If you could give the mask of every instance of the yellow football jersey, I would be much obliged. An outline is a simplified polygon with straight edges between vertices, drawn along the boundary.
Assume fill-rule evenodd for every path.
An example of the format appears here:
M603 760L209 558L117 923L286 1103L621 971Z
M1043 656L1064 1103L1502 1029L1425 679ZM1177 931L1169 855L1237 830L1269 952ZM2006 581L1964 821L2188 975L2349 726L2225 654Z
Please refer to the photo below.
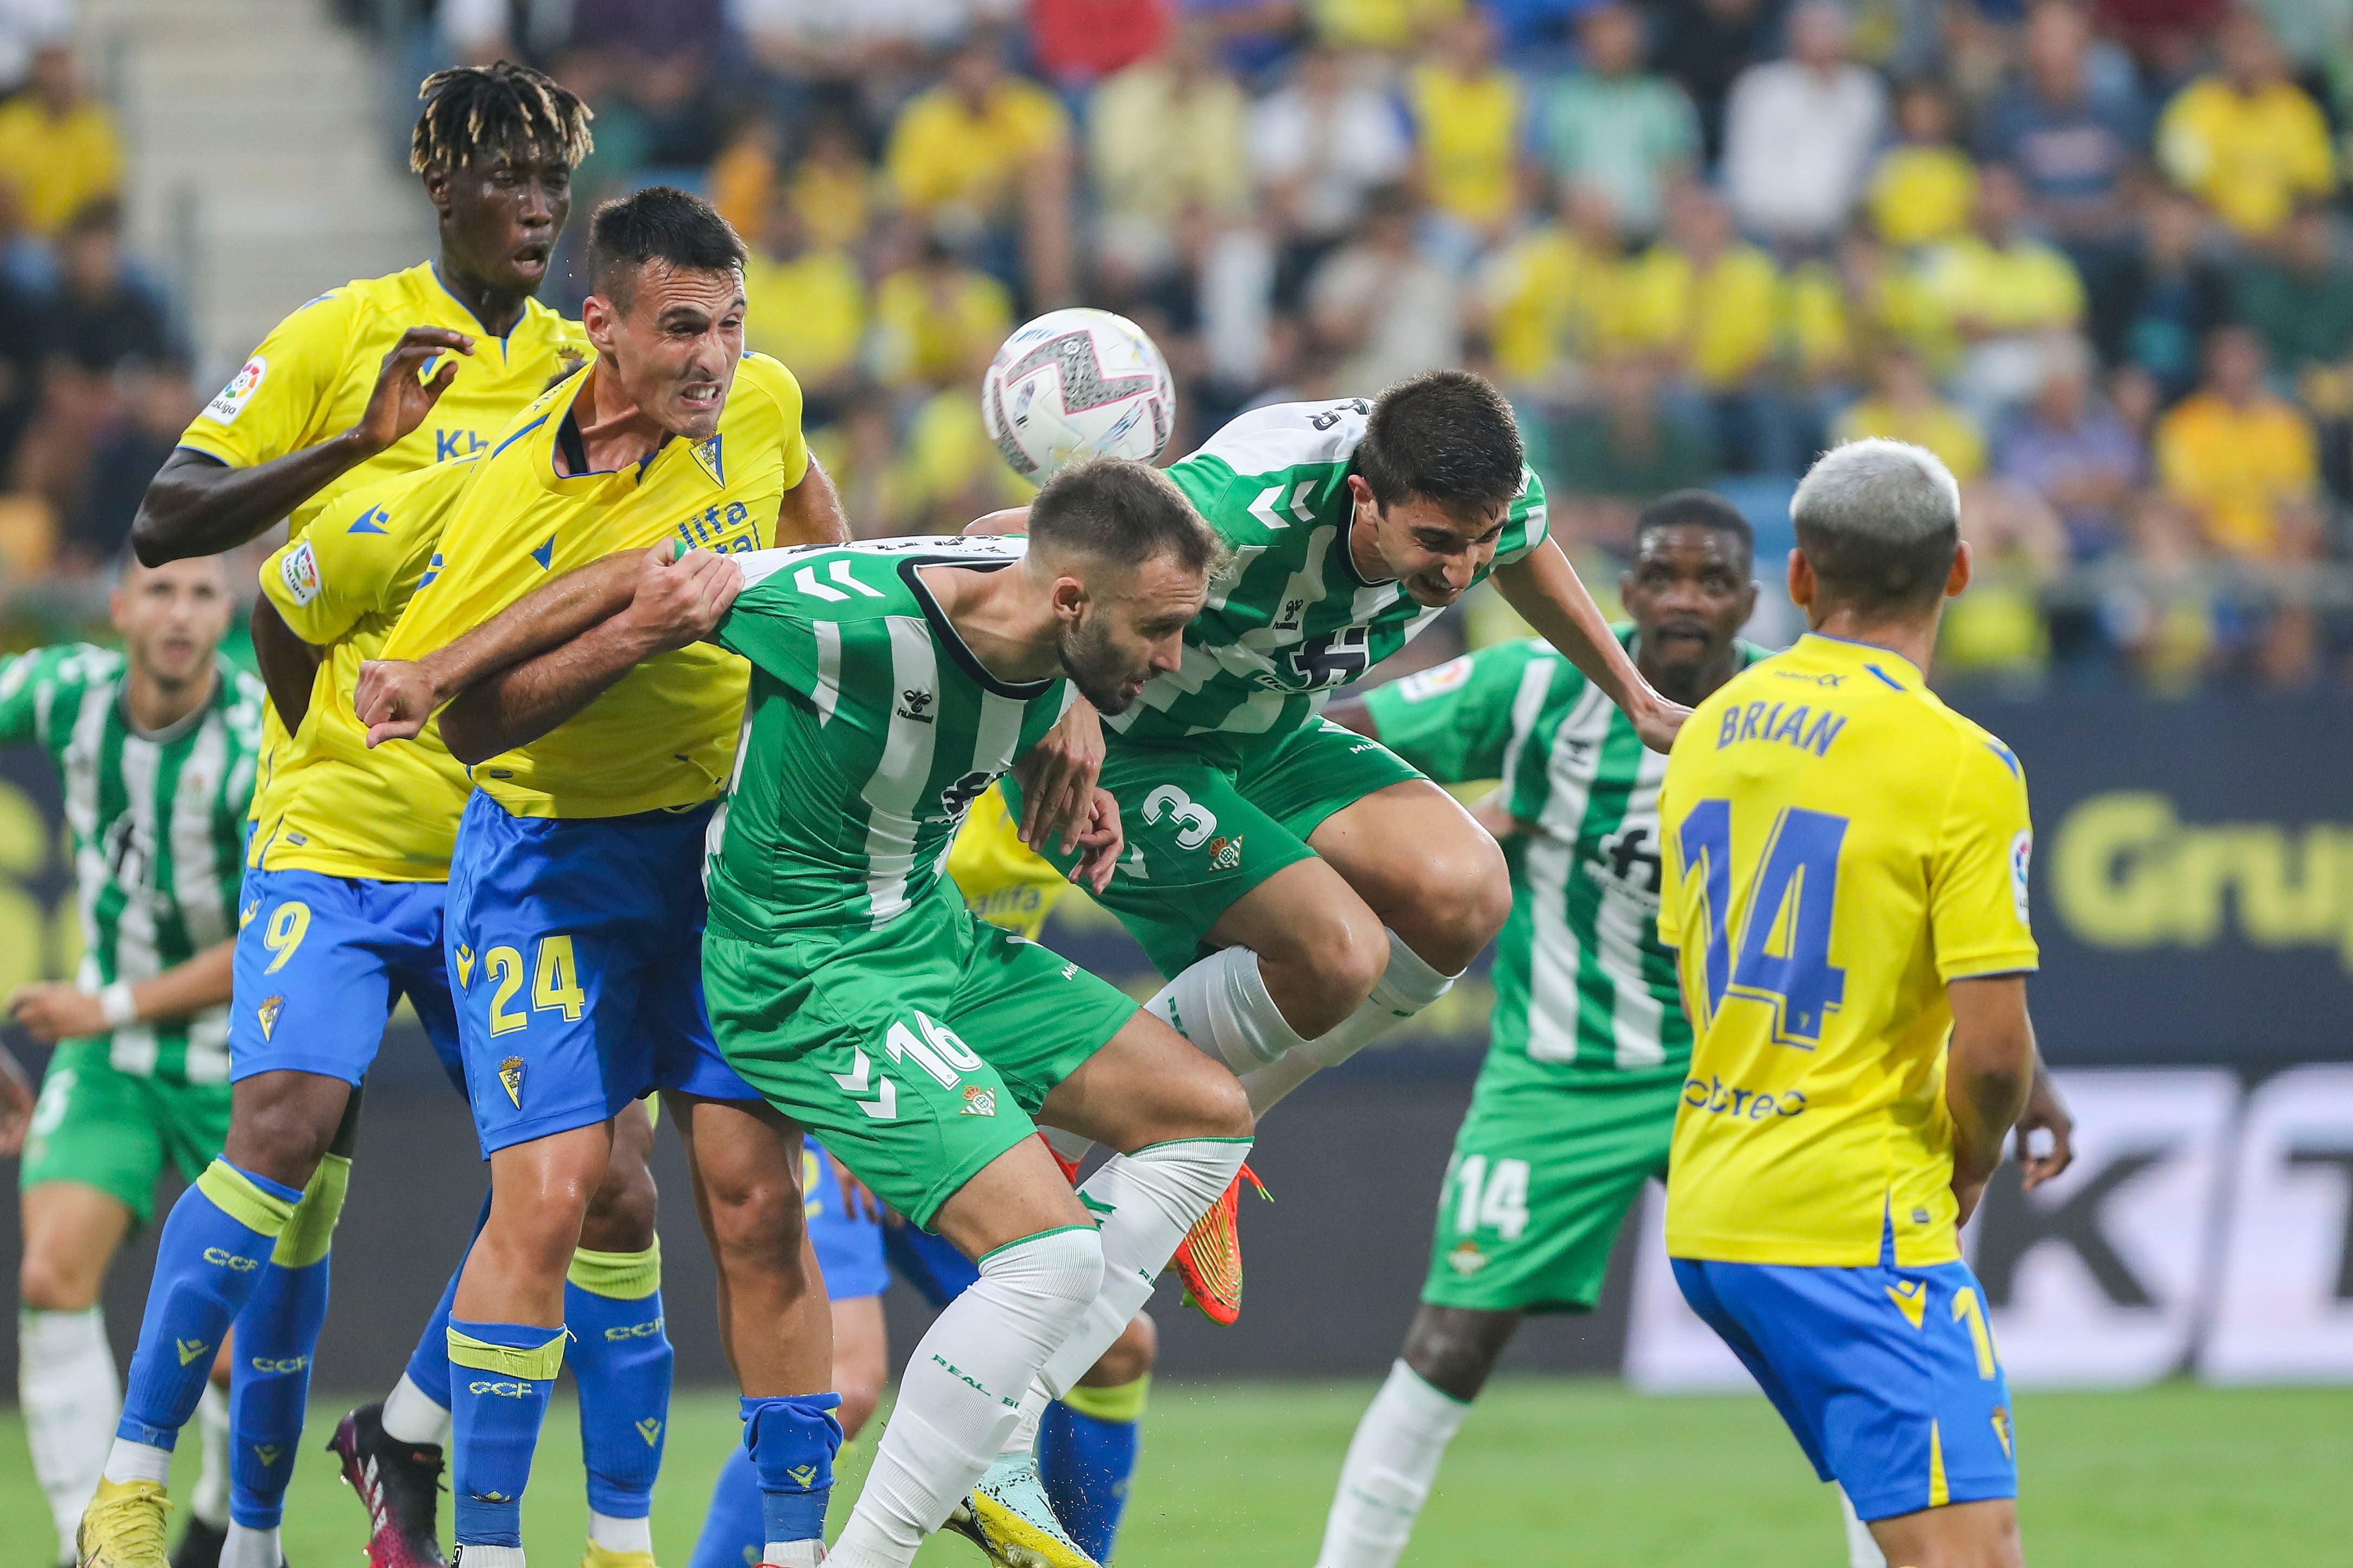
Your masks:
M458 374L417 429L301 503L291 514L292 532L299 535L333 498L379 479L484 449L511 419L568 367L583 363L590 351L581 326L532 300L509 337L493 338L442 283L431 261L385 277L357 280L319 297L282 320L185 430L178 444L238 468L255 466L316 444L352 426L364 411L385 354L411 326L440 327L465 333L476 341L472 356L459 356ZM427 380L441 367L429 360L419 374Z
M797 383L778 361L750 353L742 359L714 435L704 442L668 441L646 460L619 471L565 476L556 469L557 437L587 376L569 379L522 414L483 461L441 536L442 569L416 594L385 647L385 658L415 658L449 643L553 578L615 552L678 538L690 546L734 553L770 547L784 492L798 485L808 468ZM722 793L737 741L750 667L742 658L705 643L646 660L545 737L472 768L473 783L518 816L602 817L696 805Z
M1033 942L1039 939L1052 907L1071 884L1061 873L1021 841L1004 800L1001 783L993 784L973 804L952 845L947 868L972 914Z
M2015 755L1988 731L1943 705L1906 659L1878 647L1810 634L1787 652L1747 668L1702 703L1677 737L1659 797L1664 875L1659 935L1680 951L1679 973L1696 1042L1672 1142L1668 1193L1668 1250L1675 1257L1762 1264L1862 1268L1880 1259L1883 1226L1893 1225L1897 1262L1917 1267L1957 1259L1950 1114L1944 1100L1950 980L2033 971L2038 952L2028 924L2027 875L2031 844L2026 787Z
M446 880L458 820L471 787L464 767L448 753L433 724L415 742L369 749L353 705L361 662L377 657L411 595L438 568L441 530L481 463L478 458L428 467L351 491L316 516L304 534L282 546L261 569L260 586L289 626L308 643L332 648L315 676L302 729L265 758L255 800L248 864L272 870L295 867L330 875L397 881Z

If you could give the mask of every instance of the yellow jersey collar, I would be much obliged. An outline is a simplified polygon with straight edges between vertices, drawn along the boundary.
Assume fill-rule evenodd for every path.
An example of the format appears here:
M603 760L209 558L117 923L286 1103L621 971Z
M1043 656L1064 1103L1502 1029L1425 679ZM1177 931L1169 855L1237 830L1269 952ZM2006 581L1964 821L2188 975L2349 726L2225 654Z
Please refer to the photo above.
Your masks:
M1925 676L1908 658L1884 647L1809 630L1792 649L1810 658L1847 670L1875 676L1882 682L1899 690L1916 691L1926 688Z
M724 490L722 434L718 433L702 442L688 442L666 435L662 442L644 458L619 469L565 475L558 469L560 434L580 394L595 373L595 367L570 378L540 417L508 438L510 442L528 437L533 443L533 470L544 489L568 497L586 494L615 481L641 489L659 473L667 473L684 461L702 473L714 489ZM694 455L681 459L671 455L681 448Z

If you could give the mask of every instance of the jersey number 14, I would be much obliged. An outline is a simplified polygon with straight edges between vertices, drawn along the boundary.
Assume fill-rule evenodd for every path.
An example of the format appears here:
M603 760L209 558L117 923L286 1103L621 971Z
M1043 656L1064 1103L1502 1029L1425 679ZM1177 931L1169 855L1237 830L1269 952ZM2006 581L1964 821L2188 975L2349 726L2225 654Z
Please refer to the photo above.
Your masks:
M1773 1008L1775 1042L1810 1050L1819 1045L1826 1018L1843 1003L1845 971L1829 961L1840 856L1850 819L1800 808L1786 808L1777 819L1745 900L1745 916L1734 931L1730 918L1734 907L1731 805L1725 798L1698 800L1683 821L1679 841L1684 876L1700 878L1704 899L1704 968L1707 1012L1712 1018L1729 992L1736 997L1765 1003Z

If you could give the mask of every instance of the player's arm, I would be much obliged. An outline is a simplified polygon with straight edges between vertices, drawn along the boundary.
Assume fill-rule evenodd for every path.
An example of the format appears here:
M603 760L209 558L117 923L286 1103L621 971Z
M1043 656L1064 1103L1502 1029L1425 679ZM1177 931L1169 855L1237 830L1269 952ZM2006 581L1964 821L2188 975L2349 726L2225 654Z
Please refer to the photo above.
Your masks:
M268 595L256 597L249 624L256 662L274 708L290 734L300 731L306 717L317 670L328 652L303 640L288 625Z
M14 1157L21 1152L36 1103L36 1096L28 1077L10 1051L0 1046L0 1158Z
M849 526L835 485L812 455L800 481L783 494L773 542L777 547L842 544L851 541Z
M2017 1122L2016 1156L2022 1169L2024 1189L2030 1192L2060 1175L2072 1164L2073 1154L2072 1138L2073 1124L2072 1113L2038 1050L2025 1110ZM2048 1133L2049 1147L2038 1154L2031 1144L2032 1134Z
M1504 598L1538 633L1602 689L1629 718L1647 747L1664 752L1689 710L1651 689L1611 632L1608 622L1557 544L1548 536L1518 560L1494 568L1493 578Z
M519 661L462 684L439 720L442 739L453 756L469 766L535 740L571 718L642 660L707 637L730 609L744 583L740 568L726 555L693 551L673 559L671 541L635 553L630 574L609 573L589 592L561 594L561 579L502 612L485 631L513 616L515 624L491 640L533 649ZM547 636L594 607L605 613L565 641ZM543 620L534 601L547 595L550 607Z
M186 446L174 450L148 487L132 528L132 545L139 560L151 567L178 559L216 553L252 540L351 468L378 455L416 429L453 380L458 369L452 358L428 380L418 379L423 363L437 355L474 353L472 339L444 328L410 328L383 360L370 398L359 420L341 434L268 460L241 467Z
M65 982L40 982L20 987L8 998L8 1016L46 1044L69 1037L94 1036L131 1026L185 1017L232 1000L232 966L236 942L232 937L143 982L133 984L118 982L93 994Z
M1954 1125L1954 1191L1959 1203L1959 1220L1965 1224L1975 1209L1988 1180L2000 1164L2010 1131L2026 1110L2038 1063L2035 1039L2027 1007L2025 975L2014 973L1952 981L1948 990L1954 1022L1947 1071L1946 1098Z

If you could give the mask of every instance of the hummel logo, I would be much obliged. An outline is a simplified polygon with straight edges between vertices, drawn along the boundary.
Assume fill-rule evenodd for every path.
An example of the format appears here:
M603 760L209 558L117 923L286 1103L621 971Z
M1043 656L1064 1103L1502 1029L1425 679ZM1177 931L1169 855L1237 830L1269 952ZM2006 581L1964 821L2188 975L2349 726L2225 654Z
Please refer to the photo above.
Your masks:
M185 1366L205 1354L211 1348L202 1341L193 1340L176 1340L175 1344L180 1364Z
M897 717L917 722L931 723L934 720L923 710L935 700L934 694L911 689L902 692L902 705L897 710Z
M634 1427L649 1447L657 1445L662 1424L659 1419L649 1417L634 1422Z

